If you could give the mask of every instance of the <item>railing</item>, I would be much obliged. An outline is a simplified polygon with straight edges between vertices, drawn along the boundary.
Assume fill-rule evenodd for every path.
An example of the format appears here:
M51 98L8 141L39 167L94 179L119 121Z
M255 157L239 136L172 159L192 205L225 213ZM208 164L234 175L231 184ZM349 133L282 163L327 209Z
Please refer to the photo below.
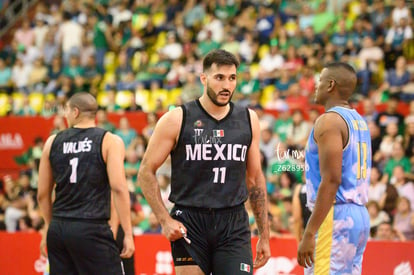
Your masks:
M2 38L15 23L20 19L22 15L26 14L30 9L32 7L40 0L12 0L14 1L10 1L8 5L5 9L0 15L1 19L0 32L0 41Z

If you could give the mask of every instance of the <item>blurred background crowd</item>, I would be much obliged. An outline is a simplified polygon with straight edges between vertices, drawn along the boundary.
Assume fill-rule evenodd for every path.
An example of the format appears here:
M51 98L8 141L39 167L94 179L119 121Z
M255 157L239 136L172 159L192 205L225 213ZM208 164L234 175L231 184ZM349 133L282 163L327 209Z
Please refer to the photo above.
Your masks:
M267 181L271 235L281 237L297 237L300 233L301 214L296 214L304 180L304 148L313 123L323 110L313 103L314 89L324 63L338 60L350 63L358 73L358 86L351 103L366 118L372 137L373 167L367 207L370 213L372 240L414 240L414 74L413 1L335 0L288 1L284 0L217 0L213 1L145 0L48 0L39 2L14 32L9 42L3 43L0 53L0 116L33 116L54 117L53 134L66 128L63 116L63 107L68 97L79 91L88 91L96 96L100 107L97 117L98 125L122 137L126 147L125 168L131 195L132 219L136 234L159 233L161 228L137 186L137 172L148 141L159 116L169 109L200 96L203 90L198 77L202 70L202 58L210 50L220 48L228 50L238 56L241 62L238 72L238 86L233 97L234 103L250 107L258 113L261 125L262 165ZM22 170L18 178L3 177L0 195L0 228L11 232L40 230L42 224L35 198L37 183L37 168L44 140L38 138L29 152L15 160L31 166L30 170ZM131 127L125 115L117 125L108 120L107 113L141 112L147 112L147 125L141 132ZM162 195L168 209L172 206L168 199L170 180L170 164L168 160L157 173ZM256 232L253 214L249 212L252 234ZM7 9L8 1L3 1L1 14Z

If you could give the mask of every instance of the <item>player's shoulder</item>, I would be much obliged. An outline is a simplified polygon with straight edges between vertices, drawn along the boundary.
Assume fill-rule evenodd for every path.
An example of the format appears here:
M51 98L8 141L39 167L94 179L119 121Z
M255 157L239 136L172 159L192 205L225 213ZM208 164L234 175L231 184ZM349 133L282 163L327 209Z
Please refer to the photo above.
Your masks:
M315 122L315 127L319 127L317 128L323 127L323 128L327 127L338 126L342 124L345 124L345 122L343 118L339 113L335 112L326 112L319 116Z
M163 126L166 126L173 127L178 124L181 125L181 123L183 116L183 107L181 106L179 106L175 108L171 110L170 110L162 115L159 120L157 124L159 124Z
M113 146L117 147L120 146L124 146L124 143L121 137L115 134L108 131L104 134L103 142L102 140L104 148L105 147L108 146Z

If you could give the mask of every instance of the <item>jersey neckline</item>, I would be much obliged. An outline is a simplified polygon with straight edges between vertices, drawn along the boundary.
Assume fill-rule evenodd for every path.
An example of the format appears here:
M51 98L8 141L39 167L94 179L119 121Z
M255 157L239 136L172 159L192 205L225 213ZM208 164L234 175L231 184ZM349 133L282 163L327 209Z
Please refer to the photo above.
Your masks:
M198 98L196 101L196 102L199 107L209 118L217 123L220 123L226 120L231 115L233 111L234 105L230 100L229 104L230 108L228 112L223 118L219 120L215 118L206 111L201 104Z

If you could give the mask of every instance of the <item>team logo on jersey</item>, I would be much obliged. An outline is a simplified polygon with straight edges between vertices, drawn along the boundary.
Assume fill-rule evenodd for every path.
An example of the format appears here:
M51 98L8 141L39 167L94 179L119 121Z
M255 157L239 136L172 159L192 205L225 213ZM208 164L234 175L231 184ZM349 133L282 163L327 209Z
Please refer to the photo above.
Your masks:
M194 127L202 127L203 126L203 122L200 120L198 120L194 122Z
M213 137L224 137L224 130L220 129L221 130L213 130Z

